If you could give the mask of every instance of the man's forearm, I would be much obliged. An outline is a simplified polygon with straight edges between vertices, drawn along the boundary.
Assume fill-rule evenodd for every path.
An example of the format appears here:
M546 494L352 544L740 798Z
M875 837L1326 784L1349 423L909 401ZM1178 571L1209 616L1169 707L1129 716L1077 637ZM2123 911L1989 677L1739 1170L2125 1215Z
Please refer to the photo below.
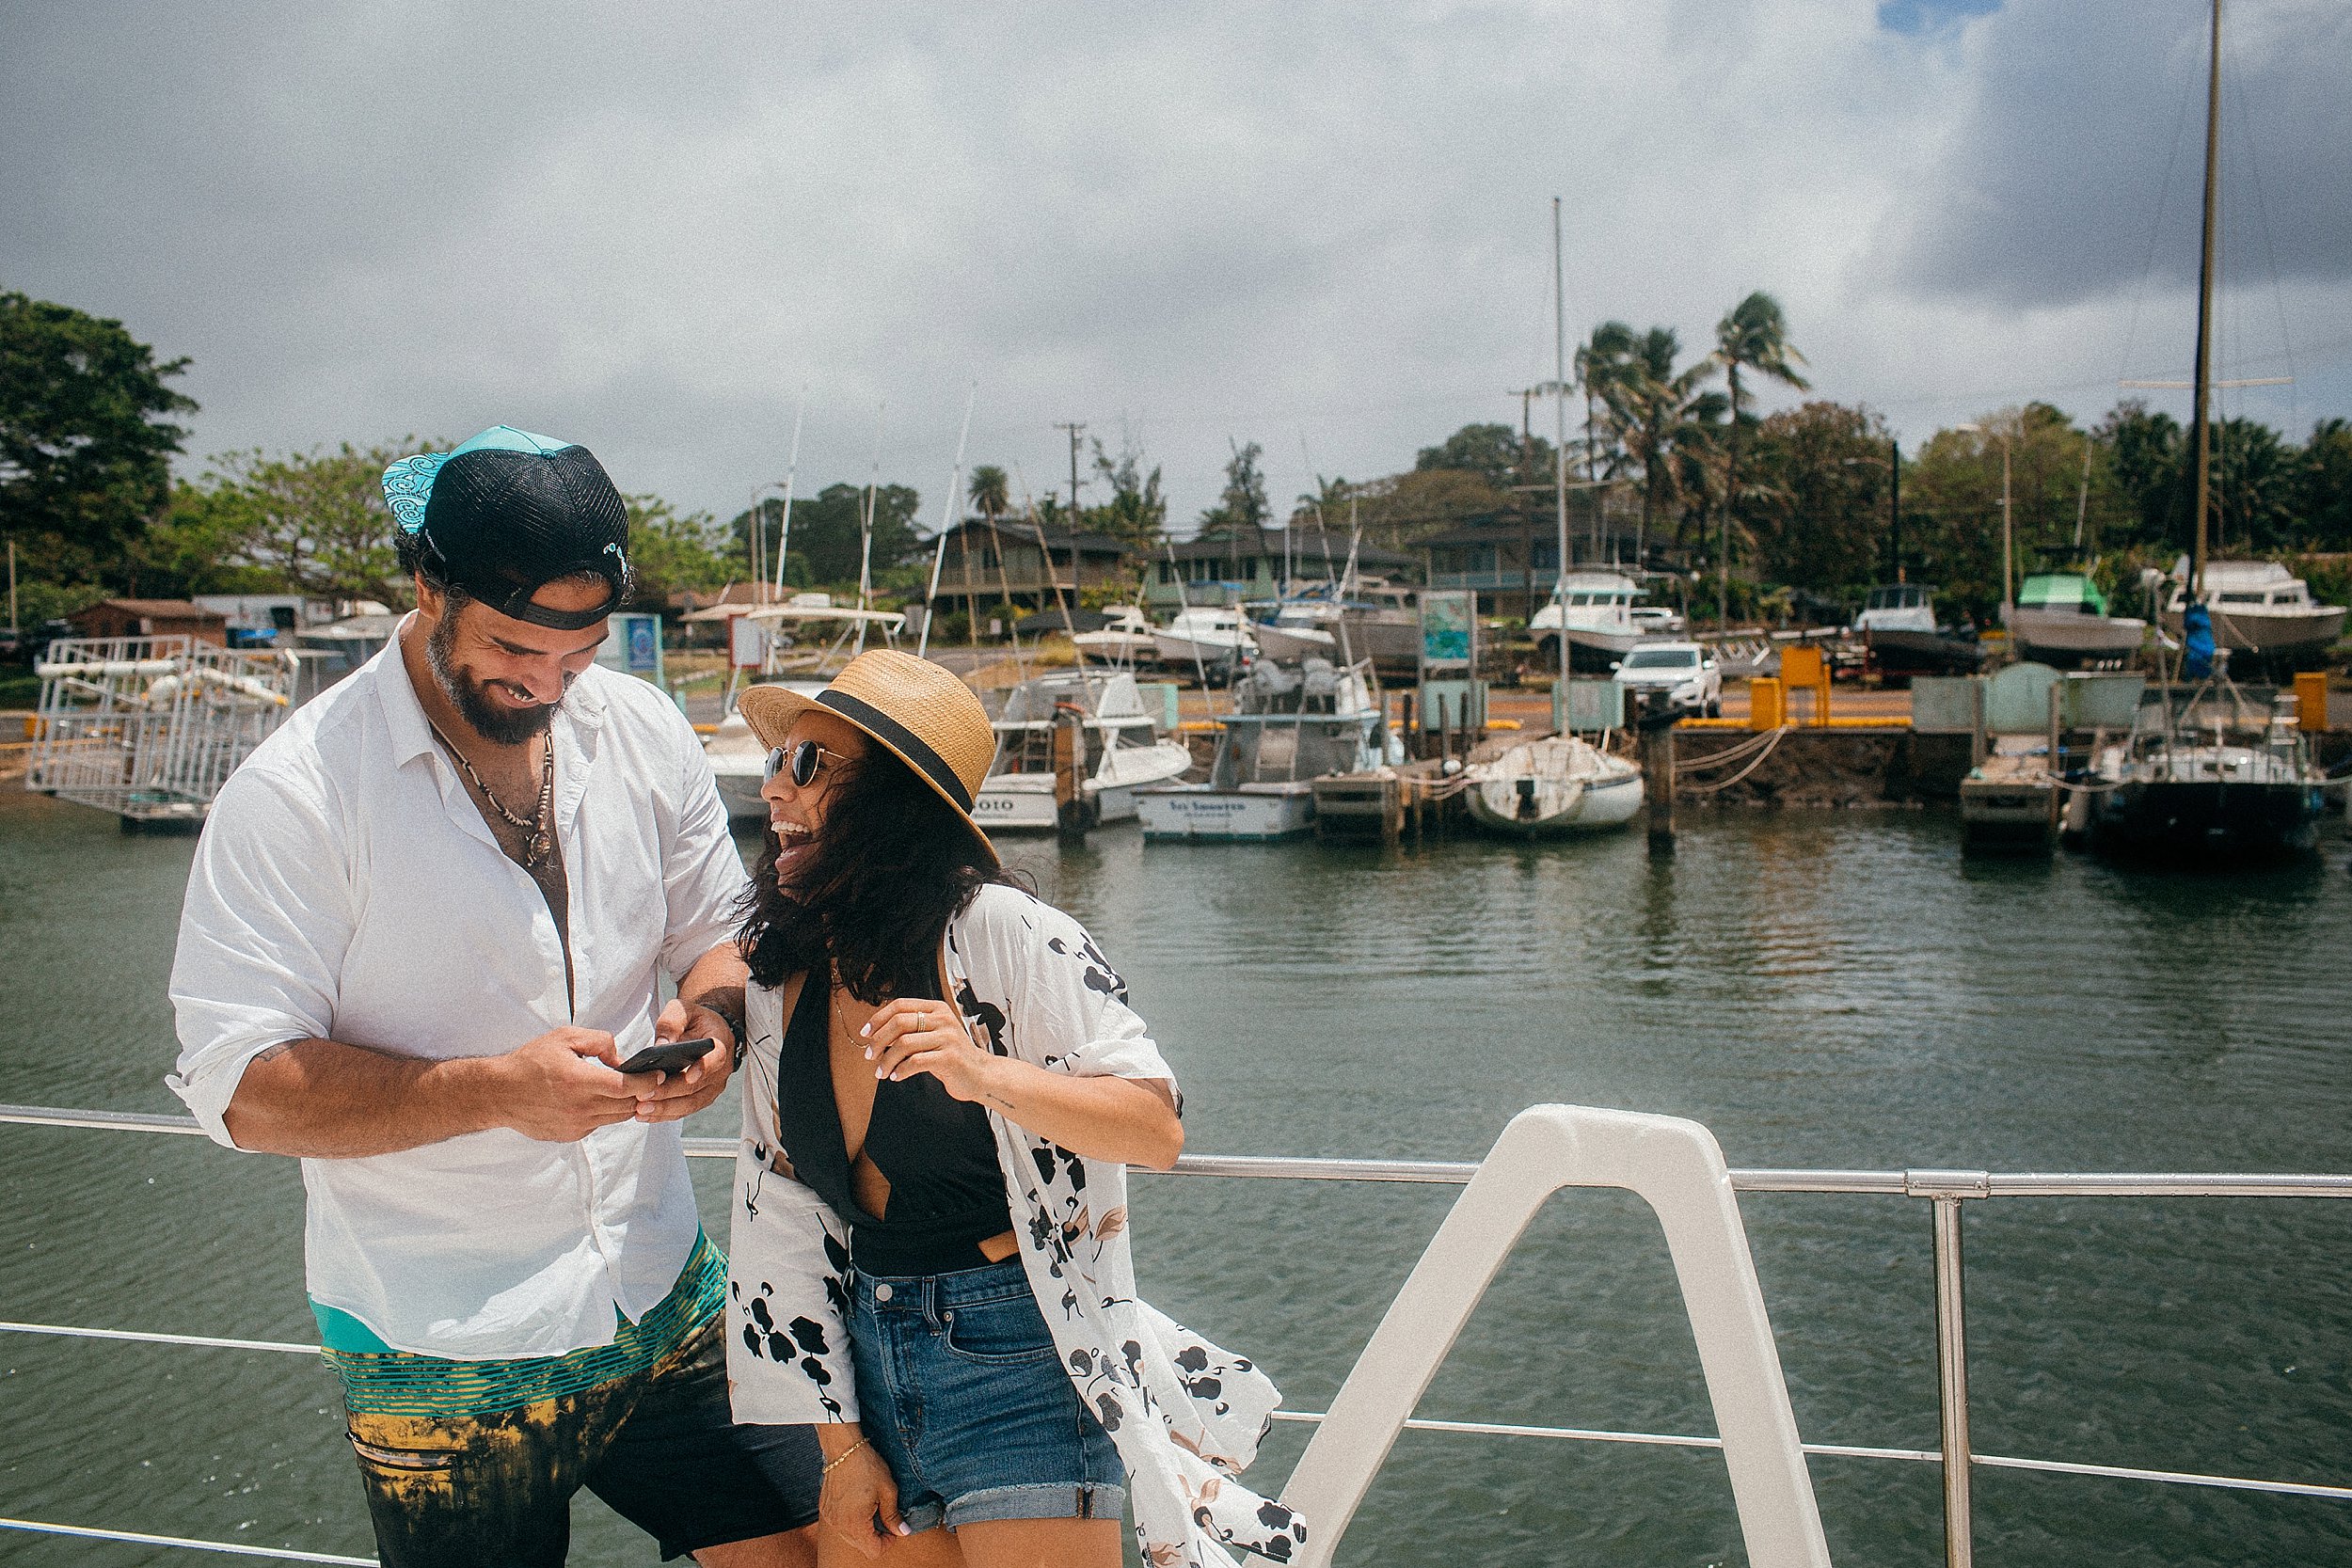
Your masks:
M249 1063L224 1117L231 1137L242 1149L306 1158L355 1158L417 1148L500 1125L494 1084L501 1057L476 1057L433 1060L370 1050L323 1038L307 1038L272 1047Z
M706 1007L725 1020L739 1050L744 1043L744 995L749 971L737 948L730 942L709 950L691 967L679 981L678 996L691 1005Z

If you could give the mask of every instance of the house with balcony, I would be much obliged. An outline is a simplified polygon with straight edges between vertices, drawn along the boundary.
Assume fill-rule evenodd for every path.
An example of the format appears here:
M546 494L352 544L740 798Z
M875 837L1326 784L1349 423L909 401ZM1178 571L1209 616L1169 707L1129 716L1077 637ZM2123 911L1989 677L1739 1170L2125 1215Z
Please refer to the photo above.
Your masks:
M1025 517L973 517L949 529L940 561L937 593L930 605L935 613L1001 614L1009 604L1020 612L1055 609L1057 589L1074 604L1081 590L1108 589L1123 594L1134 587L1136 550L1106 535L1032 522ZM936 535L928 548L940 548Z
M1476 591L1480 614L1525 618L1549 600L1560 577L1558 519L1548 505L1540 510L1506 511L1464 518L1459 524L1421 540L1428 588ZM1569 570L1618 569L1639 579L1644 554L1655 555L1654 542L1642 538L1638 499L1628 485L1571 489L1568 497Z
M1147 578L1146 602L1150 613L1163 621L1184 606L1225 607L1279 598L1287 584L1294 592L1340 578L1346 571L1350 535L1308 525L1283 529L1266 528L1178 543L1163 548ZM1412 555L1365 545L1357 551L1358 575L1406 581L1418 574L1421 560Z

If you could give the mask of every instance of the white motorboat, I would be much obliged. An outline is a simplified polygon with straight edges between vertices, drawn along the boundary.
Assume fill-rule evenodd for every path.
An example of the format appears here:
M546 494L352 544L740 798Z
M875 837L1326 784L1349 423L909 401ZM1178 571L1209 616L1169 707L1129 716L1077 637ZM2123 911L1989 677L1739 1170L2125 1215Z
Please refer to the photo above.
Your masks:
M1855 617L1852 628L1863 636L1869 660L1885 675L1903 677L1917 674L1942 675L1972 673L1982 661L1982 649L1979 643L1942 629L1937 625L1931 587L1917 583L1897 583L1870 588L1863 610Z
M974 805L974 817L990 832L1055 832L1063 826L1057 729L1069 733L1080 820L1089 826L1135 819L1136 790L1178 779L1192 765L1188 748L1158 737L1131 673L1092 673L1081 671L1037 677L1014 687L993 725L998 752Z
M1606 671L1647 633L1631 612L1639 585L1616 571L1582 571L1565 574L1551 599L1530 618L1529 630L1545 659L1556 661L1564 626L1571 669Z
M1633 764L1574 736L1551 736L1513 745L1489 761L1472 764L1464 771L1470 782L1466 797L1474 822L1488 832L1519 837L1566 835L1621 827L1641 811L1645 800L1642 773Z
M2019 587L2016 603L2002 607L2002 618L2021 657L2061 668L2122 664L2138 650L2146 632L2145 621L2110 615L2105 596L2091 578L2078 571L2030 574Z
M1219 840L1284 838L1310 831L1313 816L1313 781L1320 776L1362 771L1391 760L1383 712L1368 680L1369 661L1344 671L1321 658L1310 658L1297 668L1261 662L1234 685L1236 710L1222 717L1217 750L1208 782L1192 784L1168 784L1137 791L1136 801L1145 837Z
M1238 609L1219 607L1190 607L1181 610L1167 626L1158 629L1152 634L1157 659L1163 666L1205 671L1229 669L1258 650L1252 627Z
M2314 601L2306 583L2278 562L2217 560L2204 562L2201 598L2211 611L2215 645L2238 653L2292 657L2318 653L2333 643L2343 632L2347 609ZM2178 640L2186 601L2186 560L2178 564L2161 616L2164 631Z
M1130 667L1157 657L1156 641L1149 621L1136 606L1118 606L1106 611L1107 625L1097 630L1075 634L1071 640L1084 657L1109 665Z
M1296 600L1281 605L1271 622L1258 622L1252 630L1262 655L1281 663L1297 663L1311 657L1337 662L1340 657L1338 628L1343 613L1339 606L1327 600Z

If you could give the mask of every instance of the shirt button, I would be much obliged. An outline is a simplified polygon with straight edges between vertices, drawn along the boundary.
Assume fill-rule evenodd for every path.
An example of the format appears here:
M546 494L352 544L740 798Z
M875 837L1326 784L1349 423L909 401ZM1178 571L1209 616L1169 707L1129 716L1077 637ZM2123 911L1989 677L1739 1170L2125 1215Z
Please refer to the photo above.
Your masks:
M885 1303L891 1300L893 1295L893 1288L887 1283L881 1283L876 1288L875 1295L877 1301Z

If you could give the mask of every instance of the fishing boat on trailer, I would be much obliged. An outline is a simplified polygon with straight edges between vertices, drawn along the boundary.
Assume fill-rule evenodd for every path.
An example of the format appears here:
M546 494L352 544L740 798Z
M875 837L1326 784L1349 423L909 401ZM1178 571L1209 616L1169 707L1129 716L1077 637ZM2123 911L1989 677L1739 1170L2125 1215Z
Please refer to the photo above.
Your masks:
M1363 771L1391 760L1384 714L1369 680L1369 660L1344 671L1323 659L1311 657L1296 669L1262 661L1234 684L1235 710L1219 718L1220 731L1210 777L1203 783L1142 788L1135 796L1146 839L1271 840L1304 834L1313 827L1313 780L1330 775Z
M1098 629L1075 633L1071 640L1083 656L1106 665L1129 668L1153 660L1157 656L1157 644L1150 622L1138 607L1123 604L1105 612L1105 624Z
M1484 831L1505 837L1569 836L1622 827L1641 811L1645 798L1642 775L1636 765L1574 736L1549 736L1510 746L1490 760L1470 764L1464 771L1470 783L1464 796L1473 821Z
M2111 615L2106 597L2092 578L2083 572L2035 573L2025 578L2013 606L2004 605L2002 617L2020 657L2061 669L2122 665L2138 652L2147 630L2144 620Z
M1528 627L1544 660L1556 664L1564 626L1571 669L1589 672L1606 672L1649 632L1631 613L1640 588L1631 578L1614 571L1572 571L1563 576L1550 602L1534 611Z
M1037 677L1015 686L993 726L997 737L997 753L974 805L973 816L990 832L1054 832L1065 826L1062 807L1073 799L1085 808L1080 819L1090 826L1136 819L1136 791L1177 779L1192 766L1188 748L1158 736L1131 672L1070 672ZM1075 747L1068 760L1074 796L1065 787L1057 747L1064 743L1057 731L1067 732Z
M1338 631L1342 612L1340 607L1327 599L1296 599L1280 604L1271 620L1256 622L1252 630L1262 656L1284 663L1298 663L1309 657L1319 657L1337 662L1341 657Z
M1970 674L1982 663L1983 650L1977 641L1937 626L1931 587L1916 583L1897 583L1871 588L1853 626L1864 637L1868 661L1885 676Z
M2216 646L2235 654L2308 663L2322 654L2343 634L2347 609L2314 601L2305 580L2293 576L2286 566L2271 562L2214 560L2204 562L2200 598L2210 610ZM2187 601L2188 563L2185 559L2175 569L2161 618L2166 633L2178 640Z
M1253 628L1239 610L1230 608L1197 606L1183 608L1168 625L1153 633L1154 650L1159 663L1176 670L1228 671L1257 651Z

